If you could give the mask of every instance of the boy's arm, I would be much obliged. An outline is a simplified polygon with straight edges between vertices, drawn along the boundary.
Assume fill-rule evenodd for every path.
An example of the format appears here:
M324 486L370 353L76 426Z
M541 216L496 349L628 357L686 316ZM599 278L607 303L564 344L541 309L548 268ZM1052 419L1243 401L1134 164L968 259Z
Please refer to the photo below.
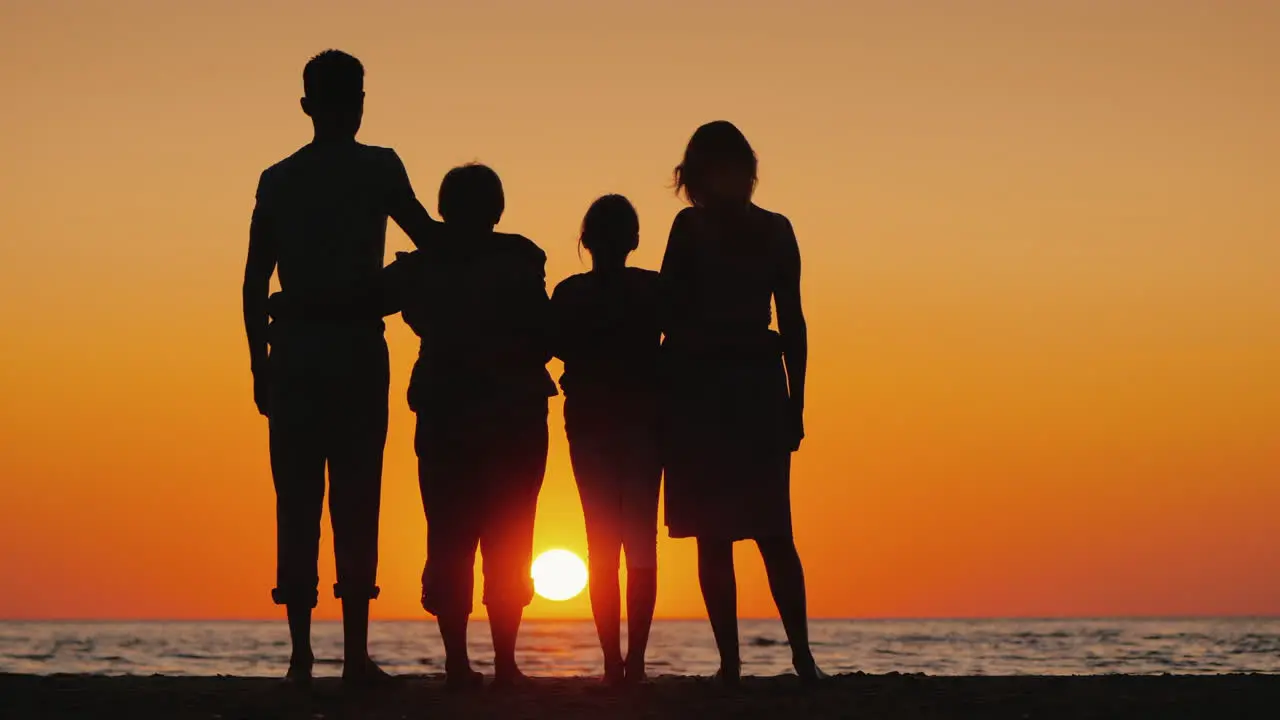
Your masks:
M405 232L415 247L421 249L437 239L443 227L443 223L434 220L418 200L413 190L403 163L394 151L389 151L390 181L387 198L387 212L389 217Z
M277 263L277 252L271 231L269 218L259 197L251 219L249 244L242 289L242 298L245 329L249 346L251 367L254 379L254 399L260 413L265 416L269 415L267 387L268 331L268 305L269 283Z
M548 296L545 278L545 254L529 241L529 247L523 250L524 256L518 261L519 265L508 294L514 329L523 336L521 354L526 354L531 362L535 357L539 363L544 365L553 358L553 337L551 300Z

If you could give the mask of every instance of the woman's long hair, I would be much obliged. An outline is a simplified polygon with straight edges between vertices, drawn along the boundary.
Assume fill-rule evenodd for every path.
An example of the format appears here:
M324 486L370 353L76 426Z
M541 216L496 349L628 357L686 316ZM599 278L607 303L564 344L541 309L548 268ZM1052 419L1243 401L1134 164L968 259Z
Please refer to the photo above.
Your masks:
M695 131L688 143L681 163L673 170L673 183L677 194L683 193L689 203L697 207L720 204L745 204L749 202L756 186L758 161L755 152L741 131L730 122L721 120L704 124Z

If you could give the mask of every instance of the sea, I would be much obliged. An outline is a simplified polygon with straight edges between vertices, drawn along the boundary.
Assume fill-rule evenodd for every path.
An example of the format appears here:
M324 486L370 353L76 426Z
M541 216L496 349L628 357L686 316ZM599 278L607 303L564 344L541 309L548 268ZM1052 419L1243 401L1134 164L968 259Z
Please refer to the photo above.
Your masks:
M1280 673L1280 619L1230 619L966 620L815 620L810 623L813 649L820 666L830 673L921 673L935 675L1031 675ZM10 622L0 622L0 673L215 676L282 676L289 656L288 629L283 621L150 622ZM520 637L519 658L525 672L540 676L590 676L601 672L601 656L591 621L525 621ZM373 622L370 635L371 655L394 674L435 674L443 671L443 650L435 625L423 620ZM648 655L650 674L710 675L718 666L712 635L705 620L659 620L654 623ZM790 672L790 654L778 620L743 620L740 627L744 674L768 676ZM341 673L341 625L322 621L312 629L318 676ZM482 671L491 668L488 626L475 620L470 635L472 660Z

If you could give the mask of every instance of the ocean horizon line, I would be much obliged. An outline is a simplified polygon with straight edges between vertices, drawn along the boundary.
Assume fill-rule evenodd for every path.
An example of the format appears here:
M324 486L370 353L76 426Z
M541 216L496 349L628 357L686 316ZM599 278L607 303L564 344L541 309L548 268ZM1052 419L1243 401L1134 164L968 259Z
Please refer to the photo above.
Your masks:
M1280 620L1280 614L1207 614L1149 615L1136 614L1098 615L1025 615L885 616L811 616L808 621L838 623L857 622L882 623L957 622L1048 622L1161 621L1252 620L1265 621ZM277 616L247 616L243 617L40 617L0 617L0 623L64 624L198 623L273 623L281 621ZM574 623L593 622L589 614L578 617L525 617L524 622L553 623ZM397 617L371 618L371 622L388 623L406 623L434 620L428 615ZM655 622L707 622L706 616L656 616ZM742 621L779 621L778 615L770 616L741 616ZM341 623L340 616L314 619L315 623ZM488 617L478 615L472 617L472 622L487 622Z

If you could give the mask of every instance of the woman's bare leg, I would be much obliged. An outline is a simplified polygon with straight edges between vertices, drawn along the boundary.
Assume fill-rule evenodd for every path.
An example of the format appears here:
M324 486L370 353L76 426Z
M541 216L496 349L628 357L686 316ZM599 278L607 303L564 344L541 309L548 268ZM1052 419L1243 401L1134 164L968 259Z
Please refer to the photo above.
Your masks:
M721 660L720 677L728 683L735 683L740 677L740 661L737 614L736 580L733 562L733 548L732 541L698 538L699 580L704 600Z

